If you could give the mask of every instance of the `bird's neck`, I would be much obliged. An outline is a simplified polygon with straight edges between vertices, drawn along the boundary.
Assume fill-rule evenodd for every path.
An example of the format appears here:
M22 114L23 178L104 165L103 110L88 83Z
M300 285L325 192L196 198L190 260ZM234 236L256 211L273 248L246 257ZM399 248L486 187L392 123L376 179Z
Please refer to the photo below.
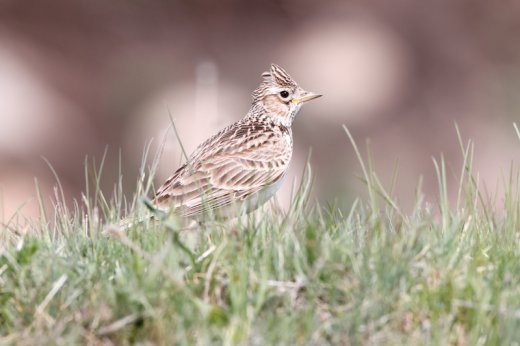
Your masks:
M263 104L259 102L253 104L245 118L255 118L259 121L273 123L276 125L282 126L286 128L290 131L295 114L288 114L284 113L276 112L270 109Z

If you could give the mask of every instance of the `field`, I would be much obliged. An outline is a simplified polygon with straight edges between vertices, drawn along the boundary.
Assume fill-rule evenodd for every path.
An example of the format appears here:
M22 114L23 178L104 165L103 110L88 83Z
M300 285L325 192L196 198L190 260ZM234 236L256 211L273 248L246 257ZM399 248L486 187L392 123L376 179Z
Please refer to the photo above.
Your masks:
M198 228L185 230L173 216L159 216L157 221L144 221L124 230L116 224L125 210L133 209L131 216L136 219L147 209L139 197L151 187L145 163L134 199L125 201L119 185L109 198L98 189L103 164L88 178L84 198L70 209L57 200L53 210L27 228L18 227L16 218L1 226L0 269L0 344L32 345L37 344L250 344L255 345L278 344L348 345L367 344L431 344L486 345L519 343L520 337L520 173L512 166L503 182L505 193L492 199L481 192L476 174L472 168L473 144L460 140L463 165L455 178L448 172L442 157L435 161L440 192L436 201L426 202L418 188L415 207L408 213L402 212L390 189L384 189L368 161L364 159L347 131L359 159L362 184L366 184L368 198L356 200L348 210L341 210L333 204L322 206L308 198L312 180L309 168L303 173L301 185L295 187L292 207L285 213L268 204L259 212L237 220L208 222ZM458 199L453 203L448 200L447 179L458 179Z

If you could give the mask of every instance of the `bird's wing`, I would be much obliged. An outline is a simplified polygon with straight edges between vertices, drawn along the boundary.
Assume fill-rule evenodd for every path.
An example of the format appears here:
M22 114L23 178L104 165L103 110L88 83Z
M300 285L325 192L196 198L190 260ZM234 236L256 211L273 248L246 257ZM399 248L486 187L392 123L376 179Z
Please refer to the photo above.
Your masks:
M283 177L290 160L292 152L292 146L287 144L285 136L291 134L264 128L254 124L239 122L225 129L202 144L194 153L187 163L177 170L158 191L154 200L155 204L160 208L167 209L171 208L185 217L193 217L206 211L216 209L242 201L274 183Z

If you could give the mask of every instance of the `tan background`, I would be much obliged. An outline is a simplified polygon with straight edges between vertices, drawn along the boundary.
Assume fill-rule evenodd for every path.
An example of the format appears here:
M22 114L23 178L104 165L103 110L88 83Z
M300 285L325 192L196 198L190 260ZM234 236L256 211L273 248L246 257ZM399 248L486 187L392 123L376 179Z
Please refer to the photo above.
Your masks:
M443 153L449 163L449 179L458 174L461 158L454 126L457 121L465 137L476 141L475 166L491 194L507 173L511 161L518 158L520 144L511 124L519 119L520 87L520 1L433 0L429 1L218 1L123 1L108 0L0 1L0 220L9 218L18 208L22 216L37 216L34 182L36 176L45 194L52 195L55 180L41 156L47 158L57 171L69 199L79 198L84 186L84 163L86 155L99 159L108 144L108 159L103 182L107 192L112 191L118 169L118 153L122 152L126 193L132 193L144 145L150 138L161 138L169 122L167 107L171 111L188 151L220 128L242 117L250 106L250 94L271 62L281 64L304 87L326 96L305 106L294 124L296 150L290 179L300 175L309 147L313 148L312 163L316 176L316 194L320 200L339 199L347 204L363 189L356 177L361 172L341 125L347 124L362 147L370 138L376 169L385 184L389 184L395 160L400 160L396 194L407 209L411 206L419 176L424 175L424 189L429 200L435 204L436 183L432 158ZM158 184L177 167L181 157L176 138L170 133L157 179ZM281 192L281 199L286 202L291 183L287 181Z

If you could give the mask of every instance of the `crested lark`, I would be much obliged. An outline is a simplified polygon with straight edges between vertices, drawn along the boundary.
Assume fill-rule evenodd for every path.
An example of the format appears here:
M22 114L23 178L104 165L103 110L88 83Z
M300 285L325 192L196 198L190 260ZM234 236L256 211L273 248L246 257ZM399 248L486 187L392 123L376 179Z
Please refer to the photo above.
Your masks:
M201 144L181 167L159 188L153 201L155 207L164 211L170 211L183 217L200 220L210 211L223 216L235 216L253 210L271 198L281 185L289 166L293 149L291 125L303 103L321 96L303 89L279 66L272 64L269 71L262 74L263 80L259 87L252 93L252 107L243 119L225 128Z

